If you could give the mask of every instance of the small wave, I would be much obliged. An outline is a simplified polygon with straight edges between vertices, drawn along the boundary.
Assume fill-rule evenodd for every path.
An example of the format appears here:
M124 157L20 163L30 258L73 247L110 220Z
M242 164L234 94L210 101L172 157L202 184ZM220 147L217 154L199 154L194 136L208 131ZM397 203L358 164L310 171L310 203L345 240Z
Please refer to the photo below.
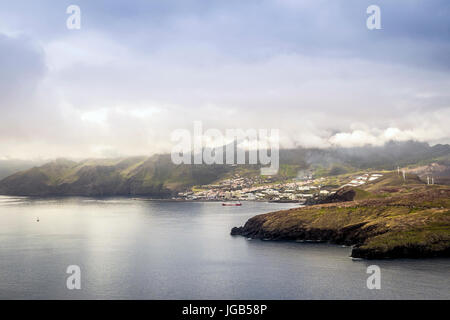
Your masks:
M361 261L365 259L362 258L348 257L354 261Z

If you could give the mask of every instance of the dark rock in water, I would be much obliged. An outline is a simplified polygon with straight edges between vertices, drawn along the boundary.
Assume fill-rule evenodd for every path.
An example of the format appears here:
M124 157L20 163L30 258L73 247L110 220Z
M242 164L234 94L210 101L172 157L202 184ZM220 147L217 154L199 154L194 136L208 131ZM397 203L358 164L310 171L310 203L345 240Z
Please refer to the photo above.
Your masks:
M230 234L233 235L243 235L242 233L243 227L233 227Z
M450 257L450 248L445 248L439 251L433 250L424 245L414 245L410 246L397 246L390 250L384 251L374 249L370 249L358 247L354 247L352 250L351 257L357 258L372 259L383 259L406 258L422 258L445 257Z

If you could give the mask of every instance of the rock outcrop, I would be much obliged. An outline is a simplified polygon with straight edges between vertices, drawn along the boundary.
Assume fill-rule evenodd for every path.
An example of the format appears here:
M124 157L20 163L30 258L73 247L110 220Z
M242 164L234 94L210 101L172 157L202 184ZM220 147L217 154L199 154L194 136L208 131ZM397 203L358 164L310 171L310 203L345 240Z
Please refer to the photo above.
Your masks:
M375 259L386 258L401 258L450 257L450 188L442 186L424 187L409 194L404 194L378 199L373 199L316 205L259 215L248 220L244 226L236 227L231 230L231 235L239 235L249 238L269 240L296 240L323 241L353 246L351 257L359 258Z
M355 200L354 199L356 195L356 191L353 188L349 187L343 187L338 190L334 193L322 198L309 198L305 203L306 205L323 204L330 203L343 202Z

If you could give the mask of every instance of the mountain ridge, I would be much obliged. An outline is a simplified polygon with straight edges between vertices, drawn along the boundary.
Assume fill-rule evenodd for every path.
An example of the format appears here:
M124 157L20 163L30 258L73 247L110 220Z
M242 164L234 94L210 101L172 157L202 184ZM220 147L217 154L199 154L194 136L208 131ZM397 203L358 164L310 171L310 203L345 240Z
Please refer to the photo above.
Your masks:
M208 184L239 172L252 175L259 174L260 165L212 165L200 164L192 165L186 164L174 165L169 154L159 154L148 157L144 156L104 159L88 159L76 161L61 158L45 164L12 174L0 181L0 194L9 195L38 196L144 196L166 198L181 190L185 190L196 185ZM399 166L414 164L428 164L436 160L446 166L450 166L450 145L442 145L430 146L424 143L410 141L401 143L392 142L380 147L336 148L327 149L301 148L280 150L280 169L275 179L294 179L300 170L311 170L317 174L330 175L339 174L343 172L370 168L391 170Z
M358 198L358 192L353 193L354 198L347 201L325 203L258 215L251 218L241 227L234 227L231 231L231 235L240 235L248 238L268 240L311 241L329 242L353 246L351 257L372 259L395 258L450 257L450 187L441 185L427 185L415 175L409 174L406 180L396 172L392 172L362 187L364 194Z

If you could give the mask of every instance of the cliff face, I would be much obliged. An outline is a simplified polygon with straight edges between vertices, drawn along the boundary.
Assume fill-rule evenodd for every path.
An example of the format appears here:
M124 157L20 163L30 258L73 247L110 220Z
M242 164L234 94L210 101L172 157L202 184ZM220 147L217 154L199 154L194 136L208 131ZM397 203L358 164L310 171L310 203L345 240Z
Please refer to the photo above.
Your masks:
M364 200L316 205L259 215L250 219L241 227L236 227L231 230L231 235L241 235L246 237L270 240L300 240L325 241L339 244L354 245L351 256L372 259L378 258L431 257L450 257L450 188L443 186L427 186L420 185L408 187L406 191L393 195Z
M324 198L316 199L311 198L306 200L305 204L308 205L331 203L350 201L354 200L355 196L356 196L356 192L353 188L349 187L345 187L340 189L335 193L330 195Z

